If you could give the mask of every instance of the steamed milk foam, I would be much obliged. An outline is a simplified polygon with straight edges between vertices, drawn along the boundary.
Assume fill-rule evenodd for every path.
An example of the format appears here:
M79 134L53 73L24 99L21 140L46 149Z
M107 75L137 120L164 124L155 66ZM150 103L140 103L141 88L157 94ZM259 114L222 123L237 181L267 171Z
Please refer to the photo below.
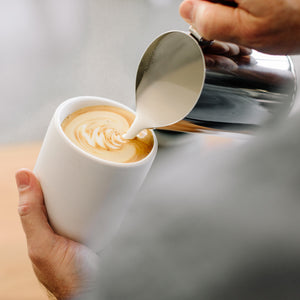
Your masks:
M99 158L110 161L124 163L136 162L146 157L152 150L154 141L153 136L150 130L144 130L132 140L127 140L122 137L128 130L135 118L134 114L121 108L112 106L91 106L80 109L71 114L62 122L61 126L67 137L76 145L85 151Z

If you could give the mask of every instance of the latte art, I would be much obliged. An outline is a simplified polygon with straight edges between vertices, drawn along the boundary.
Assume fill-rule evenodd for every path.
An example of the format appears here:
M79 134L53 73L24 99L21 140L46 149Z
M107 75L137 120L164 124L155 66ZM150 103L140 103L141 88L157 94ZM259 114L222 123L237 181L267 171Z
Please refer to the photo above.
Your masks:
M120 149L122 145L122 144L126 143L126 140L124 140L119 132L111 128L106 128L105 126L101 126L94 128L96 129L91 129L85 124L78 128L78 135L82 137L90 146L95 147L100 147L106 150Z
M127 140L122 137L127 131L131 125L135 117L132 113L121 108L110 106L93 106L91 107L86 107L73 113L66 118L61 125L63 130L70 140L77 146L91 154L106 160L125 163L138 161L146 157L151 152L153 145L153 137L151 131L145 130L138 135L134 140Z

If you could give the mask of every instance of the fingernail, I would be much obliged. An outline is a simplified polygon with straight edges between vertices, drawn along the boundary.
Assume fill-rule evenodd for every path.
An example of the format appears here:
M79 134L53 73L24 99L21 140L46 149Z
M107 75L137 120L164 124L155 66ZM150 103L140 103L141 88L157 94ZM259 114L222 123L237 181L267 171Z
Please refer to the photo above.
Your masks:
M180 13L183 18L189 21L192 21L193 17L193 14L194 6L193 2L189 1L184 1L186 2L183 2L180 8Z
M19 171L16 175L16 180L17 186L19 191L23 191L27 189L30 185L30 178L29 174L25 171Z

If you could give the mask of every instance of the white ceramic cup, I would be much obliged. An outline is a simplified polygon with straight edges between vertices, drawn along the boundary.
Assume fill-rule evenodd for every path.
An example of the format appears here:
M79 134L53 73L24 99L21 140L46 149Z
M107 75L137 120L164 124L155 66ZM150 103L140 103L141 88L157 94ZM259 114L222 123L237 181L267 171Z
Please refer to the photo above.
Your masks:
M131 109L117 102L104 98L84 96L70 99L62 103L56 110L48 128L34 171L40 181L51 226L59 234L79 242L87 244L90 248L98 252L106 245L117 230L130 203L141 186L151 166L156 154L158 145L157 140L152 130L154 145L152 150L147 157L139 161L131 163L120 163L107 161L96 157L86 152L72 143L62 130L61 124L68 115L84 107L98 105L109 105L123 108L134 113Z

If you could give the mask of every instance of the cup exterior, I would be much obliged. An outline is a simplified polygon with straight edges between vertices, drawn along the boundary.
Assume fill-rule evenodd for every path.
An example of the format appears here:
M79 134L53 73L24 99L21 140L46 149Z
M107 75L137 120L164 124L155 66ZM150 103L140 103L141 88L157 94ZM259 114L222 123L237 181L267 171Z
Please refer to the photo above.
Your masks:
M141 186L151 166L157 151L157 141L153 131L154 145L150 154L142 160L134 163L118 163L106 161L91 155L73 144L66 136L61 127L62 121L71 113L83 107L97 105L104 105L117 106L133 112L131 109L117 102L108 99L96 97L78 97L67 100L58 107L50 123L34 170L40 182L42 189L50 223L54 230L59 234L87 245L97 252L101 250L117 230L130 203Z

